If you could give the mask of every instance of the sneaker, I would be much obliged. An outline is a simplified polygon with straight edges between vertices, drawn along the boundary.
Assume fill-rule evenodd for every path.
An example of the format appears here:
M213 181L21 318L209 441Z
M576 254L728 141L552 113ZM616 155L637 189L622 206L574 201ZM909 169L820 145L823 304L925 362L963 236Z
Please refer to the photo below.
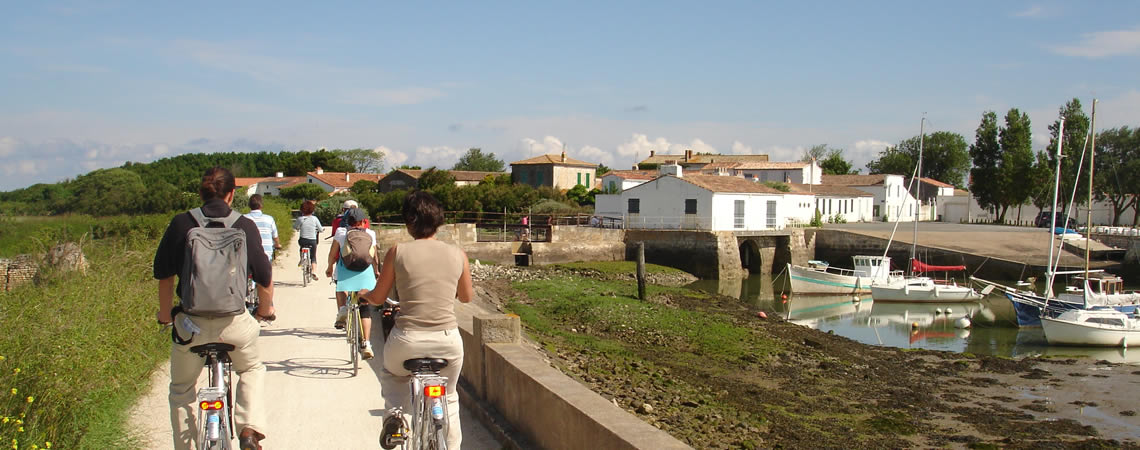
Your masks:
M370 342L365 342L361 349L362 356L364 360L368 360L373 358L374 356L373 350Z
M314 273L313 273L309 275L311 275L311 280L313 281L317 281L319 279L317 275Z
M334 324L335 329L344 329L347 316L347 306L341 306L338 311Z
M262 447L259 442L266 437L262 434L247 428L241 434L239 438L239 445L241 450L262 450Z
M380 437L380 444L383 449L392 449L403 444L405 440L403 421L401 417L402 413L399 409L393 409L391 414L386 417L383 423L382 433Z

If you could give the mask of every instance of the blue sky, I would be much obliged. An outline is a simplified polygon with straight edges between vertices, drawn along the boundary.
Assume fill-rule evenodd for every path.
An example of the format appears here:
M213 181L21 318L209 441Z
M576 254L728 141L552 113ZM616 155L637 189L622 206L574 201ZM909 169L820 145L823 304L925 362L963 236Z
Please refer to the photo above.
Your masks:
M805 148L822 142L841 149L860 168L886 146L915 135L924 112L930 131L956 131L971 141L983 111L1018 108L1031 114L1036 149L1044 148L1059 107L1075 96L1087 106L1098 97L1098 128L1140 125L1140 2L1109 1L1075 5L1070 2L788 2L485 2L373 5L276 2L228 4L203 2L2 2L0 10L0 191L57 181L96 169L192 152L367 148L386 153L387 163L450 167L468 147L480 147L509 162L566 148L571 157L626 169L651 151L679 153L685 149L723 153L766 153L775 161L798 160Z

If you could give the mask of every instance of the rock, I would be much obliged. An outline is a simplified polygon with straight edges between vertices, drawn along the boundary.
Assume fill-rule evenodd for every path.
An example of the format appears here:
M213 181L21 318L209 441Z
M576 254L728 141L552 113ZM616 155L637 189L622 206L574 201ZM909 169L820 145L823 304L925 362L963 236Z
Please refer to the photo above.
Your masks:
M822 348L823 346L820 342L810 339L806 338L804 339L803 340L803 344L809 347L816 348Z
M612 401L613 405L619 408L621 408L621 407L617 399L618 398L613 398Z
M680 404L683 406L690 407L694 408L699 406L700 405L696 402L689 400L684 401Z
M639 412L643 414L651 414L654 412L654 408L648 403L642 403L638 409L638 413Z
M762 319L766 319L767 317L766 313L762 311L757 311L755 315L759 318Z
M88 264L81 248L77 243L71 242L67 242L55 246L48 252L47 257L48 264L64 272L77 271L85 274Z

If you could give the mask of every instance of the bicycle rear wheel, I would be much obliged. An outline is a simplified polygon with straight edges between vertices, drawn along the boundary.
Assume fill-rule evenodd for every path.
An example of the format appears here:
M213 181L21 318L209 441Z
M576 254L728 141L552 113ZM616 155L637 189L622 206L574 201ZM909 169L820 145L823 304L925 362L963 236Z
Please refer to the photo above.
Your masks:
M311 264L308 260L304 260L302 264L303 265L302 272L302 286L306 288L311 276Z
M348 320L349 322L349 337L350 355L352 366L352 376L354 377L358 374L361 351L360 347L361 343L361 324L360 320L359 309L355 307L350 307ZM354 297L349 301L355 301Z

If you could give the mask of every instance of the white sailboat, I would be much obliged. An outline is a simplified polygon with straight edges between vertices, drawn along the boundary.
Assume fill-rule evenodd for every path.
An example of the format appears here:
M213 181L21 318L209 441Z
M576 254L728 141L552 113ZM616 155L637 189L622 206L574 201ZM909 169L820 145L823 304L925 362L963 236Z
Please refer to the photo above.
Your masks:
M917 276L916 274L934 271L964 271L966 266L932 266L919 261L916 254L919 219L921 215L921 205L917 179L921 177L925 116L920 125L920 137L918 163L915 172L916 179L912 181L915 187L916 210L908 276L890 280L885 283L871 285L872 298L877 302L959 302L979 300L983 296L969 286L960 286L952 281L947 282L924 276Z
M890 257L868 256L853 256L854 268L850 269L833 267L822 261L809 261L807 266L788 264L788 270L792 292L796 294L869 294L872 285L885 283L896 278L901 278L900 274L892 274L890 270Z
M1089 306L1089 300L1093 298L1094 292L1089 282L1090 276L1089 264L1090 254L1086 247L1084 283L1082 295L1084 302L1083 308L1068 309L1052 318L1047 314L1040 319L1047 342L1056 345L1106 346L1128 348L1129 341L1136 342L1140 339L1140 316L1134 308L1131 314L1109 307ZM1095 114L1097 102L1094 98L1090 126L1091 148L1089 166L1089 205L1092 205L1093 181L1095 154ZM1086 223L1091 223L1091 208ZM1046 306L1044 310L1048 311L1048 297L1046 297ZM1058 133L1058 140L1063 139L1063 134ZM1108 295L1102 291L1101 295Z

